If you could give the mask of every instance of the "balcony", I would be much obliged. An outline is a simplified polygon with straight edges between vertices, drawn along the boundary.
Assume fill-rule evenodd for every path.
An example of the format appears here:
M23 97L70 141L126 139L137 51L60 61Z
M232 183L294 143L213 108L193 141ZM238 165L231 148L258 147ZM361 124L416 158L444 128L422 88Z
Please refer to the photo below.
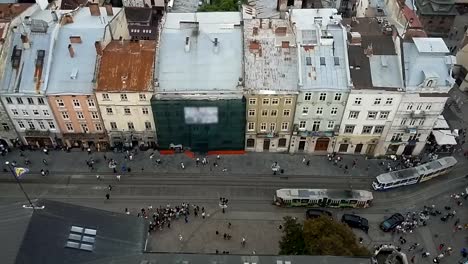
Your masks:
M418 131L418 127L416 126L406 126L405 129L405 133L414 134L416 134Z
M412 112L411 110L410 116L413 118L421 118L426 116L426 112L421 110L413 110Z

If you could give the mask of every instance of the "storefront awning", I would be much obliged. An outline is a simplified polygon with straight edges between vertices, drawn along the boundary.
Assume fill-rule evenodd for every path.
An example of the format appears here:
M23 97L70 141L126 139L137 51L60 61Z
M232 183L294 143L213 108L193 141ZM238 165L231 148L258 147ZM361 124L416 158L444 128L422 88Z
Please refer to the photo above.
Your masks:
M444 115L440 115L436 121L434 127L432 128L436 130L445 129L449 129L449 126L447 122L443 116Z
M445 145L457 145L457 143L454 136L450 130L434 130L432 132L438 145L440 146Z

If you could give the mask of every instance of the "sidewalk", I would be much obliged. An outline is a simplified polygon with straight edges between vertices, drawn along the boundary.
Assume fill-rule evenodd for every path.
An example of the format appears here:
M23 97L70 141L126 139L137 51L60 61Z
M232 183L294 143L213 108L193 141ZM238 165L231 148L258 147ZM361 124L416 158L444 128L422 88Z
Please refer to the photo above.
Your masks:
M383 168L378 164L380 160L365 160L365 156L355 155L342 155L341 168L329 161L325 155L312 155L268 153L249 153L242 155L221 155L219 160L214 156L208 156L209 165L204 166L200 163L197 168L195 158L190 158L182 153L170 155L161 155L155 151L153 159L149 157L154 151L138 152L131 161L125 158L125 153L101 152L94 152L89 155L86 151L76 150L70 152L60 151L49 151L48 156L41 151L23 151L24 157L20 156L19 150L15 150L0 158L4 170L6 168L5 161L15 162L20 166L29 167L30 173L39 174L41 169L48 170L52 173L70 174L75 173L113 173L113 169L108 167L108 159L114 159L117 163L116 169L118 174L124 174L122 167L131 169L131 173L152 174L180 174L184 173L191 174L216 174L243 175L268 175L272 174L271 166L274 162L278 162L285 176L301 175L320 176L329 175L330 177L347 175L354 176L375 176L383 172ZM85 162L92 157L95 162L92 171ZM310 161L310 167L302 162L303 157ZM32 164L26 165L24 164L25 157L29 159ZM353 159L357 161L357 166L352 168ZM161 165L156 165L156 159L161 159ZM346 175L344 168L347 164L349 171ZM42 163L43 158L48 162L47 166ZM185 170L180 167L181 161L185 166ZM213 166L214 162L218 163L217 167ZM200 161L205 157L200 156ZM103 160L105 155L107 160Z

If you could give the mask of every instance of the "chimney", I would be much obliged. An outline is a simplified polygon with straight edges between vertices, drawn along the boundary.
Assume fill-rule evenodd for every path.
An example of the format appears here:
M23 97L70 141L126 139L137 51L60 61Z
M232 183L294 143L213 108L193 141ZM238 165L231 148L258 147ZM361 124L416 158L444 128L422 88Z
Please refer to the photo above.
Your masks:
M29 39L27 35L26 34L22 34L21 37L22 42L23 44L23 48L25 49L29 49L30 47Z
M185 42L185 52L189 52L190 50L190 37L186 37Z
M102 15L100 13L100 9L98 4L96 3L89 3L89 8L91 16L98 16Z
M74 50L71 44L69 44L68 47L69 53L71 58L73 58L75 54L74 51Z
M373 53L372 43L370 43L367 48L366 47L365 54L369 57L370 57L374 54Z
M107 15L107 16L111 16L115 15L113 13L112 4L106 4L105 7Z
M62 25L70 24L73 23L73 18L70 14L66 14L62 19L63 19L62 21Z
M259 28L262 28L263 19L261 17L260 19L260 23Z
M54 22L57 22L58 21L58 17L56 11L52 10L54 11L51 11L51 14Z
M258 35L258 29L259 28L255 27L253 29L253 34L254 36Z
M95 47L97 55L102 56L103 52L102 50L102 46L100 41L95 41Z
M218 38L215 38L213 44L214 42L214 53L218 53L219 51L219 45Z
M270 30L272 27L272 22L269 18L269 23L268 24Z

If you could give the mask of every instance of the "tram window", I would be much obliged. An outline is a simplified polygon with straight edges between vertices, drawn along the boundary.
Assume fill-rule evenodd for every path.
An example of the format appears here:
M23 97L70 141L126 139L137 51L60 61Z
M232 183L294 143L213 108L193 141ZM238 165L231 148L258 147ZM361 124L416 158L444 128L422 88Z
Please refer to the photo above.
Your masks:
M310 201L307 199L301 199L301 203L307 203Z
M406 180L401 181L401 183L405 183L408 182L408 179L404 179Z
M342 205L344 203L348 203L348 201L346 200L341 200Z
M292 202L294 203L298 203L301 201L298 199L293 199Z
M350 204L355 204L359 201L356 200L350 200Z

